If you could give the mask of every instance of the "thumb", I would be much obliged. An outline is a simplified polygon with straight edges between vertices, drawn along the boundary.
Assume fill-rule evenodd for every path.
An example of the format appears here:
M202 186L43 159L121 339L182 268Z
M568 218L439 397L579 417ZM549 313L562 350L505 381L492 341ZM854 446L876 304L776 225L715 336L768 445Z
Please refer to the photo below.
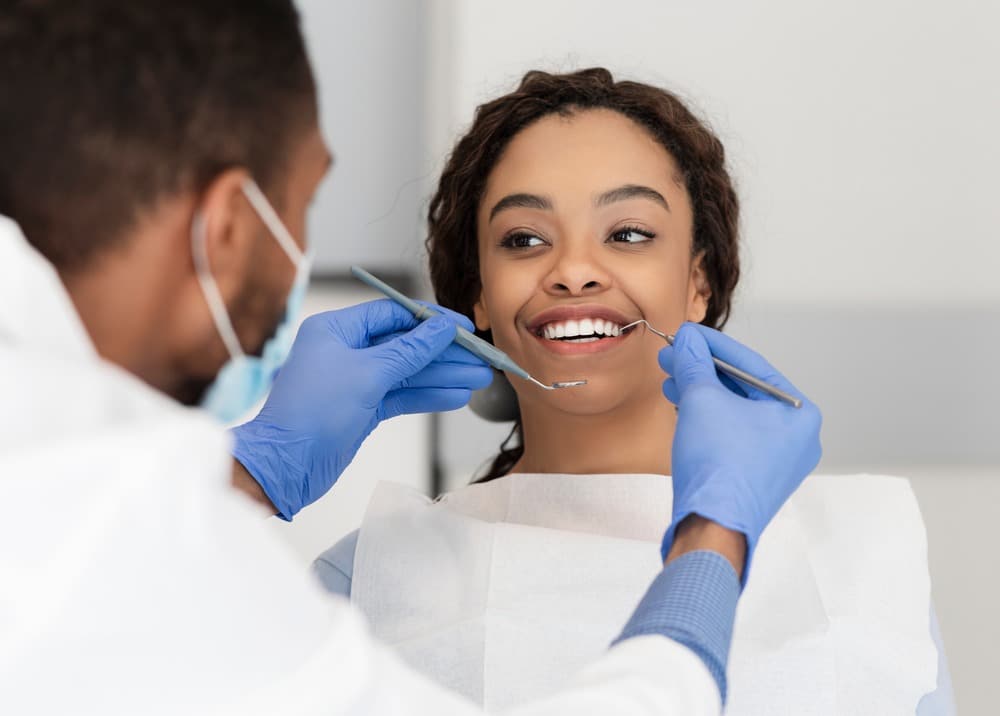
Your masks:
M369 349L375 360L381 364L383 375L391 385L411 377L422 370L443 352L454 340L456 328L455 323L445 316L439 315L426 320L412 330L386 342Z
M673 357L673 370L672 377L681 395L693 386L704 384L720 385L709 347L705 339L698 330L686 322L675 335Z

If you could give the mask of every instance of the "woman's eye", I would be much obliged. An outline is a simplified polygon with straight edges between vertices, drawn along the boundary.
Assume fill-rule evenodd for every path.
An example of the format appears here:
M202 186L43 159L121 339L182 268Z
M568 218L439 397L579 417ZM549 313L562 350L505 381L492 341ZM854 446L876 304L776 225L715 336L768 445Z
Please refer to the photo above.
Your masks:
M652 232L634 227L625 227L614 231L609 238L609 242L635 244L646 242L656 237Z
M537 236L525 233L517 233L505 237L501 242L501 246L506 248L525 249L544 245L546 242Z

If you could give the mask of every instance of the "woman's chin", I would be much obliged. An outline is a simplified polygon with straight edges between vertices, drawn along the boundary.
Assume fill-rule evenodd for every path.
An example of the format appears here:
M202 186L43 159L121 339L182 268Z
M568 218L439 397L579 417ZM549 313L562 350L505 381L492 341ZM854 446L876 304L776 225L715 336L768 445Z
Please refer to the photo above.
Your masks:
M619 410L635 399L640 392L633 381L623 381L612 376L604 376L588 377L585 385L546 391L529 384L517 387L520 403L523 409L533 405L569 414L583 416L595 416L611 413ZM566 380L574 379L568 376Z

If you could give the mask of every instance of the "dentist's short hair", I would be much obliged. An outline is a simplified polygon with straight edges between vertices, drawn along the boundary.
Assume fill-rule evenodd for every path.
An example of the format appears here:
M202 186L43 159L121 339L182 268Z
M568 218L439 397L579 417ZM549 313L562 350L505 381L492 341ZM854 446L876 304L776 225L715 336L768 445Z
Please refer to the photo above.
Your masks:
M17 221L30 242L61 270L78 270L99 254L119 246L138 217L171 194L202 190L224 169L244 166L265 187L282 178L291 140L316 122L315 87L300 29L299 16L291 0L8 0L0 13L0 212Z

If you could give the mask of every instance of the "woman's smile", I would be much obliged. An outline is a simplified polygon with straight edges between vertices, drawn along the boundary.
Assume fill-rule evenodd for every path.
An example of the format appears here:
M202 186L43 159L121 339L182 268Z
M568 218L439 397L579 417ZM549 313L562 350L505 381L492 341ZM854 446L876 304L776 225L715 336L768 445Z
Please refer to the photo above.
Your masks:
M615 349L620 346L628 339L630 332L621 329L634 320L614 308L599 304L559 306L544 310L527 322L525 329L544 349L560 356L590 355Z

